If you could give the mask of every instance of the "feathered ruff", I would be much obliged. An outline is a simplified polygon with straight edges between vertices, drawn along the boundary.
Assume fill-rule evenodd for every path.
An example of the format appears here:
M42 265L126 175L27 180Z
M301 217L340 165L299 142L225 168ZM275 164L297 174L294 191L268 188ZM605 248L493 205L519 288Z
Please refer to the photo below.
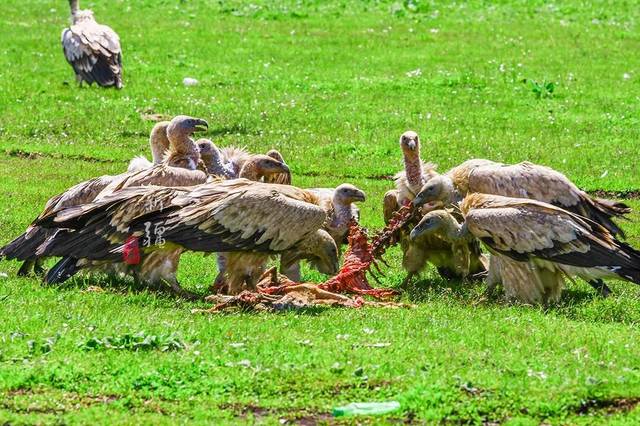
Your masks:
M131 160L127 169L127 172L132 173L147 169L153 165L146 157L142 156L137 156Z

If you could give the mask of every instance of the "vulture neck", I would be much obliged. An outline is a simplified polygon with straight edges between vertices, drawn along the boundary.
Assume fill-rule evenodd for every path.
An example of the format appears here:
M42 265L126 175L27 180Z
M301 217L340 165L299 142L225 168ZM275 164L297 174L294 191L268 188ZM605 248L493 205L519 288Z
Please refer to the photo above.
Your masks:
M155 137L157 138L152 137L150 141L150 145L152 154L152 158L153 164L160 164L165 156L169 148L169 141L161 136Z
M167 128L170 122L165 121L156 124L153 128L150 134L149 142L152 154L152 159L154 164L160 164L165 156L170 147L170 142L167 136Z
M334 226L339 225L344 225L348 223L352 218L352 207L351 203L346 203L338 199L335 195L332 201L334 213L333 214L334 217L332 221Z
M79 0L69 0L70 8L72 16L76 14L79 8L78 1Z
M224 166L220 151L215 148L214 147L213 152L202 155L201 153L201 157L208 170L210 174L215 175L226 178L230 177L227 171Z
M170 166L174 166L188 168L192 170L196 169L200 160L200 155L199 150L196 144L189 134L181 133L176 134L167 134L170 144L169 153L165 157L164 162Z
M411 190L415 193L419 192L419 191L424 183L423 180L423 169L418 150L417 150L411 155L404 154L404 165L407 183Z
M470 235L466 225L462 225L457 222L452 216L446 228L445 237L446 235L446 240L453 242L459 242L469 240Z

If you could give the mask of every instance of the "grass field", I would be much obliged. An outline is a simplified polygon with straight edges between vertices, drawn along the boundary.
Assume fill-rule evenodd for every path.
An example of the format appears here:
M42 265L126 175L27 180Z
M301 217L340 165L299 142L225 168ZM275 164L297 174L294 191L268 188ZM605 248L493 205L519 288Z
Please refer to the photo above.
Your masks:
M256 152L278 147L292 167L296 186L332 186L349 181L368 192L362 209L363 223L370 228L382 227L381 197L393 184L386 178L402 166L397 140L402 131L414 128L423 138L423 160L437 162L442 170L474 157L513 162L527 160L558 168L584 189L632 195L640 189L640 55L640 4L636 1L502 1L498 2L378 1L273 1L103 0L82 2L120 34L124 51L125 89L78 88L60 50L59 34L69 21L66 1L4 0L0 22L0 245L22 232L49 197L86 178L123 171L130 157L147 151L148 114L201 116L210 122L208 135L217 145L241 144ZM429 269L403 298L418 305L408 310L329 310L301 313L194 316L189 310L204 306L134 289L126 282L111 283L79 278L60 288L45 287L36 279L16 278L17 263L0 262L0 424L282 423L355 422L331 418L331 407L357 401L400 400L403 409L385 418L357 419L365 423L414 421L483 424L638 424L640 420L640 290L630 284L611 282L615 294L606 300L596 297L586 283L570 283L559 304L546 310L483 300L481 284L443 282ZM181 266L180 280L193 290L204 292L215 275L213 258L190 253ZM385 284L394 287L404 278L397 249L389 252ZM640 246L640 215L633 213L634 221L623 224L631 243ZM200 85L185 88L183 77L198 78ZM88 285L103 285L105 292L86 292ZM110 349L108 342L120 342L124 349ZM125 342L144 341L137 350ZM306 279L322 278L306 270ZM640 202L628 200L637 212Z

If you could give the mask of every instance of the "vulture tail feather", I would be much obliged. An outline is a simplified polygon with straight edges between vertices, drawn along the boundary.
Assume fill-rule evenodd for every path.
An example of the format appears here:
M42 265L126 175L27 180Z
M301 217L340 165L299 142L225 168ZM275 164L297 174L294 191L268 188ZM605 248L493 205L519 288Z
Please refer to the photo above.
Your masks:
M49 230L37 227L33 229L28 233L24 233L0 249L0 258L24 260L32 260L37 257L36 252L37 248L51 235Z
M613 222L611 218L616 217L624 218L625 215L631 212L631 208L623 203L599 198L591 200L594 202L590 206L590 212L593 220L595 220L609 230L613 235L619 235L625 239L625 235L623 231L618 225Z
M44 280L46 284L60 284L64 282L75 274L79 269L77 265L77 259L70 257L64 257L50 269L46 276Z

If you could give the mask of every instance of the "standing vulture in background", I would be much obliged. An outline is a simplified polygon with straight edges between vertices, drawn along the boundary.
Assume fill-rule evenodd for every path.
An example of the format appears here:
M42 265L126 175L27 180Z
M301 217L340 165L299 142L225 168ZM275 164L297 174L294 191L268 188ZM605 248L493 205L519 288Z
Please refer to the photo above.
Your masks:
M414 205L419 206L428 203L433 206L447 205L458 202L469 193L484 193L519 198L526 198L545 202L588 218L607 228L612 234L624 236L622 231L611 218L620 217L630 212L630 208L625 204L593 197L581 190L564 175L550 168L526 162L513 165L506 165L486 160L469 160L454 168L445 174L436 176L427 182L414 201Z
M333 239L321 228L327 217L312 193L290 186L266 184L240 179L231 181L218 181L189 188L166 188L150 186L124 189L92 204L69 208L38 222L38 226L62 229L40 247L41 255L64 257L51 271L63 281L85 266L87 261L109 263L120 262L125 251L133 244L140 246L140 260L135 272L140 280L152 284L169 283L177 292L183 292L175 277L179 255L186 250L205 252L236 251L255 253L255 261L264 263L271 254L281 253L288 265L302 258L309 259L319 271L329 274L337 273L338 267L337 249ZM230 292L239 293L245 285L251 287L256 284L247 275L230 278Z
M147 160L147 158L143 156L134 157L130 162L127 171L130 172L135 172L149 168L162 162L166 152L170 146L170 142L167 135L167 129L170 123L169 121L160 121L154 125L151 131L149 140L152 156L152 161Z
M109 27L96 23L92 10L78 10L78 0L69 0L71 11L71 26L63 30L61 39L65 57L74 70L77 82L81 85L83 81L90 85L94 82L103 87L110 87L114 86L118 89L123 88L122 77L122 54L118 35Z
M528 265L528 270L503 268L499 271L503 284L530 287L525 294L517 294L518 287L512 287L516 296L525 303L547 303L555 301L560 295L565 275L569 277L577 276L599 287L604 287L603 278L623 279L640 285L640 252L618 240L603 226L591 220L544 202L521 198L512 198L472 192L460 204L465 223L463 227L453 222L444 220L433 212L426 215L412 232L414 236L431 233L440 228L447 229L450 237L464 241L476 238L483 242L493 255L501 256L497 260L507 259ZM527 283L520 282L524 270ZM532 287L540 290L530 291Z
M420 157L420 140L416 132L408 131L401 135L400 144L403 153L404 165L404 170L395 175L396 189L388 191L384 197L383 209L384 217L386 224L393 217L393 213L403 206L410 203L426 182L437 175L434 164L428 163L423 163ZM402 266L408 273L402 285L406 286L425 266L429 262L435 265L440 275L444 277L454 277L462 278L466 276L456 273L457 267L451 256L452 247L447 242L435 235L427 235L414 239L409 238L408 233L403 232L400 237L400 241L403 254ZM479 257L477 262L472 262L471 274L477 274L485 270ZM470 248L470 252L480 254L475 248Z
M54 216L64 208L83 205L94 201L97 197L106 195L116 190L131 186L148 185L159 185L180 186L193 185L206 182L207 175L197 170L184 170L172 166L187 165L193 168L199 159L199 155L190 135L206 125L206 121L186 116L176 116L167 128L168 136L172 144L165 159L168 164L161 164L139 172L100 176L77 184L64 192L48 200L44 209L24 233L5 246L0 249L0 256L9 259L16 259L24 261L17 275L27 275L33 268L37 274L42 272L42 258L36 254L38 247L43 244L54 231L37 226L37 222L49 216Z

